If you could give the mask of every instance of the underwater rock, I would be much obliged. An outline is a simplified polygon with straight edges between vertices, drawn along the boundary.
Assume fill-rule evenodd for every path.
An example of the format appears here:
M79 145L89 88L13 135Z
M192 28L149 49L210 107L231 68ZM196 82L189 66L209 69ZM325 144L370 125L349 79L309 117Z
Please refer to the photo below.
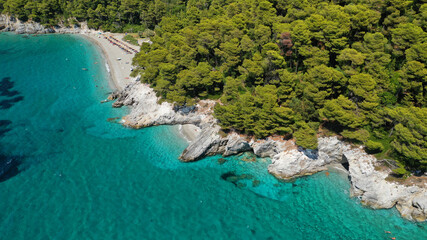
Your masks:
M223 158L219 158L218 161L219 164L221 165L225 163L226 161L227 160Z
M258 180L253 180L252 183L252 187L258 187L259 186L261 182Z

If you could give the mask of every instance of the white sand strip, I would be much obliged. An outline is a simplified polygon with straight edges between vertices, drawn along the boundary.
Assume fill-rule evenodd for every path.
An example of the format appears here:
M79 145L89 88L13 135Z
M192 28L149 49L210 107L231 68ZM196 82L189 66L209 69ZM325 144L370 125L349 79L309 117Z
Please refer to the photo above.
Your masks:
M192 124L188 124L184 125L179 125L179 131L184 138L189 142L191 142L196 139L196 137L200 134L201 130L200 128Z
M100 47L103 52L106 62L108 65L107 70L109 70L113 86L110 87L121 90L131 82L135 80L130 77L132 65L132 59L135 55L134 53L130 54L127 53L118 47L110 43L105 37L112 36L120 41L125 42L121 40L124 34L111 33L107 33L91 30L93 31L86 31L88 32L80 35L87 37L90 41ZM139 46L135 46L128 43L125 43L130 47L139 50Z

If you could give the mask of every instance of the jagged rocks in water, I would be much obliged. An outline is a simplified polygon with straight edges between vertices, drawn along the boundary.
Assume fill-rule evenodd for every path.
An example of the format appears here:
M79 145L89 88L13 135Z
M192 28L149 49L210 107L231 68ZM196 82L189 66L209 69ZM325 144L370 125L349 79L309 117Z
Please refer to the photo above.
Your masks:
M391 171L378 171L374 169L377 164L376 158L368 154L361 148L357 148L353 149L350 149L344 152L344 157L348 160L349 166L350 179L352 184L351 192L353 196L358 196L361 200L362 203L375 209L386 208L392 208L394 205L398 209L402 216L410 220L422 221L426 221L426 201L427 189L414 186L406 186L402 184L397 184L386 180Z
M238 175L234 172L229 172L222 174L221 177L224 180L234 184L235 186L240 187L246 187L246 184L244 183L239 182L239 181L244 180L249 180L254 179L254 176L250 174L244 174ZM252 180L255 181L259 181L257 180Z
M280 178L287 179L310 174L320 171L325 170L327 165L333 163L348 163L349 173L352 185L351 193L355 196L360 196L363 203L375 208L388 208L396 206L404 218L420 221L426 220L426 203L425 199L426 189L413 186L409 187L399 184L391 183L386 181L387 173L376 171L374 168L376 160L373 156L366 154L363 149L356 149L334 137L318 138L318 152L311 152L303 149L299 151L294 141L275 140L271 138L265 140L248 142L243 138L234 133L222 138L218 133L220 128L212 116L213 102L207 103L210 110L190 112L186 115L174 110L172 105L165 102L158 104L156 95L149 86L137 82L129 85L117 96L116 106L130 105L131 113L123 119L125 125L136 128L164 124L196 124L203 130L200 134L184 151L179 158L183 161L195 161L209 155L222 154L226 156L252 150L258 157L272 157L272 163L268 168L269 172ZM230 176L229 181L237 180L236 177Z
M0 177L1 177L5 174L11 169L14 164L14 160L11 158L7 158L3 156L0 156Z
M225 163L226 163L227 160L223 158L219 158L218 160L218 164L223 165Z
M292 150L282 152L278 154L273 157L272 162L268 167L268 171L275 176L279 178L286 179L290 179L301 176L308 175L321 171L326 170L325 162L320 159L313 159L307 156L304 152L297 149L290 149Z
M260 180L253 180L252 183L252 187L257 187L261 184Z
M112 101L113 100L117 100L115 99L119 98L120 94L120 91L115 91L111 93L107 98L107 99Z
M118 99L113 103L113 107L131 106L129 114L123 118L123 124L130 127L137 128L159 125L192 124L199 125L202 119L200 114L196 112L185 114L173 111L173 105L167 102L158 103L158 98L153 89L146 85L139 82L135 82L128 85L114 97Z
M219 127L217 126L215 127L208 127L202 130L202 131L194 141L190 143L190 145L184 150L179 159L185 162L195 161L206 156L225 152L225 147L227 143L227 140L222 138L218 135Z
M271 157L279 153L278 149L277 148L277 144L274 140L270 140L264 141L266 140L262 140L253 143L252 146L254 153L259 157Z
M224 151L223 156L228 156L235 155L239 153L249 151L252 149L248 142L242 137L236 133L232 133L227 136L227 144L225 148L225 153Z

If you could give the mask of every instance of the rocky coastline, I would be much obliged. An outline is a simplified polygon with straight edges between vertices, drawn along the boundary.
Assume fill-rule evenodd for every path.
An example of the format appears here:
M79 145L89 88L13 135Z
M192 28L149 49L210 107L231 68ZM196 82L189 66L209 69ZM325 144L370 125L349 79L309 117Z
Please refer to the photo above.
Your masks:
M0 14L0 31L5 32L14 32L18 34L43 34L54 33L69 34L73 34L82 33L86 29L88 29L86 23L81 23L81 27L76 25L72 27L68 27L61 25L53 27L46 27L36 22L30 21L24 22L14 17L3 14Z
M135 80L123 89L110 95L110 100L115 100L113 107L129 106L131 112L120 121L123 125L134 128L140 128L158 125L176 125L193 124L200 128L200 133L189 145L180 156L180 160L185 162L196 161L206 156L220 154L227 156L249 151L260 157L269 157L272 161L268 168L269 172L277 178L286 180L326 170L329 165L340 164L348 166L349 177L351 184L351 195L360 199L363 204L376 209L396 207L404 218L415 221L426 221L427 213L427 185L426 181L416 186L407 186L391 182L386 180L392 170L376 170L380 163L376 158L368 154L361 148L356 148L340 140L336 137L327 137L319 138L318 151L305 150L298 147L293 140L285 140L279 137L272 137L262 140L257 140L234 132L227 134L222 134L216 120L212 115L215 102L208 100L200 101L195 108L186 107L176 108L171 104L166 102L158 103L159 99L152 88ZM75 34L83 33L89 29L84 23L79 26L68 27L62 26L47 28L36 22L23 22L13 17L0 14L0 31L22 34L43 34L52 33Z
M174 108L172 104L166 102L158 103L160 99L156 95L153 89L137 81L127 86L124 90L116 92L110 95L110 99L115 100L113 107L129 106L131 112L122 119L122 124L129 127L138 128L159 125L194 124L200 128L200 133L181 154L180 160L186 162L196 161L210 155L220 154L224 156L229 156L244 152L252 152L259 157L269 157L272 161L268 168L269 172L277 178L287 180L302 176L309 175L326 170L329 165L341 164L347 167L351 184L351 196L359 198L364 205L376 209L396 207L404 218L414 221L426 221L427 213L427 188L425 180L421 186L408 186L392 182L386 180L390 173L390 169L377 170L380 163L375 157L366 153L362 147L355 147L340 140L336 137L319 137L318 142L318 150L305 150L298 147L293 140L285 140L280 137L271 137L261 140L254 139L234 132L227 134L222 133L216 119L212 115L215 102L208 100L200 101L195 108Z

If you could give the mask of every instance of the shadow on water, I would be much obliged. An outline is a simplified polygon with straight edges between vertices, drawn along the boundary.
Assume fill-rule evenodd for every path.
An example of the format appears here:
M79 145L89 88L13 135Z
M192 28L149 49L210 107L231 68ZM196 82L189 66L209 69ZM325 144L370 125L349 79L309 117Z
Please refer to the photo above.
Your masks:
M1 155L0 153L0 183L6 181L11 178L14 177L20 173L19 166L22 162L22 157L15 156L11 156Z
M13 90L15 84L11 79L10 77L6 77L1 80L0 85L0 96L7 97L8 99L1 100L0 103L0 109L7 109L11 108L14 104L23 100L25 98L22 96L16 96L20 94L20 92L19 91Z
M2 137L6 133L12 130L10 127L10 126L12 123L12 121L8 120L0 120L0 137Z
M10 77L4 77L0 82L0 97L2 98L0 101L0 109L8 109L24 99L24 97L20 96L20 92L13 89L15 84ZM23 158L22 156L9 156L5 154L0 153L0 182L3 182L19 174L19 166L21 165ZM0 137L2 137L8 132L12 130L12 121L8 120L0 119Z
M8 48L10 49L0 49L0 55L4 55L12 53L13 48Z
M14 104L23 100L24 98L23 96L19 96L17 97L12 99L8 99L0 101L0 109L7 109L11 108Z

